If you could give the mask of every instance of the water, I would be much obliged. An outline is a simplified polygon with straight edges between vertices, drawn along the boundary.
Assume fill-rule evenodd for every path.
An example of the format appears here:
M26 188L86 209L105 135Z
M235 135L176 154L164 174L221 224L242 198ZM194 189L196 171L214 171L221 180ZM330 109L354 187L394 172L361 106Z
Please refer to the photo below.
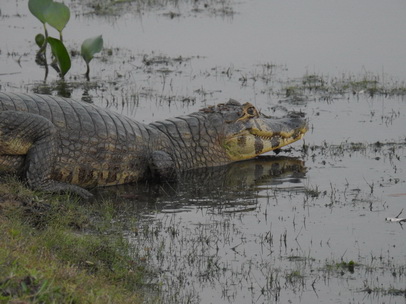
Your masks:
M64 40L70 48L78 49L85 38L103 34L107 51L91 62L91 83L84 83L85 65L78 56L73 58L73 67L62 85L52 69L44 85L44 71L34 63L36 48L32 38L43 28L28 12L25 1L4 0L1 5L0 32L0 88L7 91L65 92L77 99L87 96L95 103L147 123L155 120L192 112L207 105L225 101L229 98L252 102L266 114L281 115L290 110L303 111L309 120L310 128L303 142L293 144L292 149L282 152L283 158L266 157L220 169L192 173L182 178L178 184L119 187L99 190L120 202L134 207L119 219L129 223L129 229L123 232L134 245L134 255L143 258L158 273L151 281L162 284L163 303L320 303L404 303L406 248L403 225L385 222L385 217L395 217L404 209L406 156L405 118L406 106L404 95L378 94L371 96L370 91L352 84L366 80L386 88L403 87L406 79L405 3L401 1L270 1L260 0L233 2L182 3L155 7L144 10L128 4L118 16L98 16L81 13L80 3L67 1L74 13L64 33ZM304 83L314 75L325 82L324 88L304 88ZM353 85L352 89L336 90L339 81ZM355 268L347 267L350 261L355 262ZM406 217L406 210L398 216Z

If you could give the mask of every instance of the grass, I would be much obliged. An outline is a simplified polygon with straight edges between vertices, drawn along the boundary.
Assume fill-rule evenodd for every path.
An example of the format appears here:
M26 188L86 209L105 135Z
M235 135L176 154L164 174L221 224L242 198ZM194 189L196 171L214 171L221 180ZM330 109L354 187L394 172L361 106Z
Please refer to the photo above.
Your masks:
M232 1L228 0L210 0L202 2L186 0L118 0L112 1L92 0L81 1L80 6L88 6L89 13L104 16L117 16L121 15L125 12L131 11L135 13L142 13L157 9L164 9L169 11L163 15L173 19L182 15L178 11L180 6L184 6L192 13L196 14L207 13L214 16L221 16L225 17L234 15L234 10L232 6Z
M0 184L0 303L142 303L142 290L147 271L144 265L133 256L126 240L121 234L115 233L111 223L111 203L91 204L82 204L75 199L68 196L53 196L36 193L27 189L15 179L8 179Z
M405 96L406 90L406 85L404 82L390 81L386 81L383 76L375 75L370 73L366 73L360 76L348 75L344 75L341 77L331 78L323 75L311 74L304 75L301 79L288 81L282 88L279 95L293 101L303 101L316 99L325 100L330 100L336 98L342 98L342 96L347 94L360 95L365 95L370 97L379 96L392 97L394 96L401 97Z
M376 294L394 296L401 296L406 297L406 289L399 289L392 287L386 288L380 287L376 287L372 288L368 286L364 286L366 287L360 291L370 294Z
M350 273L354 273L356 267L360 266L359 264L351 260L348 262L342 261L339 263L334 264L336 265L330 265L329 267L332 269L334 269L342 271L349 271Z

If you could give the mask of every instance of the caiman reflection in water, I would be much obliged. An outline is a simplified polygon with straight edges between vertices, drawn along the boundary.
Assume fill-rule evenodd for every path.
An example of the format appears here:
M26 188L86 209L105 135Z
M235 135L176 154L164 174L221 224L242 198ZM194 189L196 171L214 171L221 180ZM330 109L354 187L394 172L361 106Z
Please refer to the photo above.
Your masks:
M124 185L98 189L95 197L112 199L119 204L125 204L127 209L130 201L134 212L138 211L142 213L151 211L158 212L182 212L191 207L213 207L226 206L234 208L239 207L244 208L244 206L252 208L257 198L264 195L261 191L282 186L287 191L296 191L303 188L300 184L306 173L306 168L304 162L298 158L281 156L260 156L255 159L233 163L226 166L193 170L185 172L176 183L139 183L131 185Z

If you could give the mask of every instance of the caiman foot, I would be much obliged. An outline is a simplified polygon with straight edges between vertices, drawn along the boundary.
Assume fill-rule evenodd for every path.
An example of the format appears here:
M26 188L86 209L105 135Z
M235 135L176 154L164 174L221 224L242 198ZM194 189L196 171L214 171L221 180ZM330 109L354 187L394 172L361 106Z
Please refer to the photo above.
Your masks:
M30 187L36 190L38 190L46 192L57 193L70 193L78 196L84 200L90 200L93 198L93 194L81 187L74 185L57 182L53 181L49 181L44 183L39 184L31 185L29 181L28 182Z

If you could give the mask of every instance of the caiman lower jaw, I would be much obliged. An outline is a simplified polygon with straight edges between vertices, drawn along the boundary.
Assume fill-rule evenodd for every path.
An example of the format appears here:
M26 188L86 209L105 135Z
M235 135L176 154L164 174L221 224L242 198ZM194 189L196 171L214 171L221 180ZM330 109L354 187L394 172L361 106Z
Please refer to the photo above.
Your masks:
M252 134L255 138L255 142L258 142L258 140L262 141L262 143L263 147L262 152L258 151L255 152L261 152L257 155L264 153L281 148L282 147L290 144L299 140L303 138L305 133L303 132L292 132L290 133L275 133L271 136L268 136Z
M303 138L308 129L309 128L305 127L304 128L297 130L293 130L289 132L283 132L285 131L280 132L266 133L258 131L250 130L250 134L261 139L262 140L267 141L271 141L276 139L274 138L279 138L282 143L281 147L289 144Z
M303 138L304 137L304 133L300 133L298 134L292 134L292 136L286 136L282 134L274 134L274 135L270 137L254 135L256 137L258 137L263 141L264 145L263 152L260 154L275 150L285 146L297 141Z
M296 130L289 132L273 132L275 133L256 132L252 130L246 131L225 141L225 147L228 155L231 160L234 161L250 159L267 152L278 149L282 147L290 144L303 138L304 134L307 132L307 128L303 127L302 129Z
M250 129L249 132L252 135L260 138L264 140L270 140L273 138L278 137L283 139L287 141L292 140L291 142L293 142L303 138L304 134L308 131L308 127L305 124L302 128L289 131L272 132L268 132L254 129ZM289 144L290 142L286 143Z

